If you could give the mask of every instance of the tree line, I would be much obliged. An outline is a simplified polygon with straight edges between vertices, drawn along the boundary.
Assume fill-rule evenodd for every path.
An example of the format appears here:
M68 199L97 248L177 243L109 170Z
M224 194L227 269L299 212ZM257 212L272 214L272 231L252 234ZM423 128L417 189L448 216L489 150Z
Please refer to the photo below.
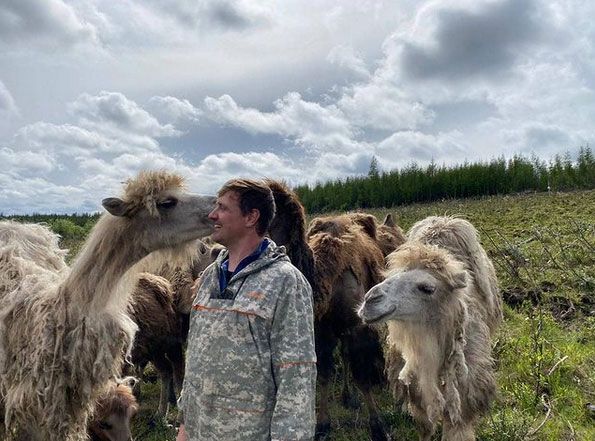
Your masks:
M100 213L90 214L85 213L81 214L44 214L16 215L5 216L0 212L0 220L4 219L8 219L20 222L31 223L45 223L56 233L60 235L63 239L72 240L80 240L84 239L99 218Z
M564 191L595 188L595 158L590 147L581 147L577 158L573 161L569 152L562 156L558 155L548 162L541 160L535 156L529 157L518 154L507 160L503 156L489 161L469 162L452 166L438 166L433 162L424 168L414 162L402 169L397 169L387 172L380 172L376 158L373 158L367 176L350 177L313 185L304 185L294 188L309 214L330 211L343 211L361 208L375 208L446 199L473 197L529 191Z

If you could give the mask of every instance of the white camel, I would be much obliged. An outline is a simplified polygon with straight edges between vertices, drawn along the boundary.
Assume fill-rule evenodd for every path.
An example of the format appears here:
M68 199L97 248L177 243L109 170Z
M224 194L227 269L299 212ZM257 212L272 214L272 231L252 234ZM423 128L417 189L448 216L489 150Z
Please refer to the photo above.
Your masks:
M475 439L473 427L479 416L488 410L496 391L491 352L491 338L501 320L502 310L500 297L493 265L479 242L475 228L465 220L446 217L430 217L414 225L408 234L408 241L389 256L386 280L372 288L366 295L358 314L368 324L388 322L388 337L389 351L386 372L395 399L405 398L410 412L418 426L420 440L429 441L440 419L443 425L442 439L446 441L470 441Z
M4 408L6 436L10 438L19 428L28 432L37 440L62 441L77 441L87 439L87 423L96 401L110 381L119 375L124 357L129 354L136 326L126 313L130 294L137 279L133 265L153 251L167 249L174 251L177 247L210 233L212 225L207 216L214 202L214 197L192 195L184 191L182 177L161 171L140 172L137 178L127 181L123 197L103 199L103 205L107 211L98 221L70 270L63 263L63 254L56 246L55 237L48 232L40 233L39 226L20 225L10 222L0 222L0 390ZM48 246L39 245L39 236L45 236Z

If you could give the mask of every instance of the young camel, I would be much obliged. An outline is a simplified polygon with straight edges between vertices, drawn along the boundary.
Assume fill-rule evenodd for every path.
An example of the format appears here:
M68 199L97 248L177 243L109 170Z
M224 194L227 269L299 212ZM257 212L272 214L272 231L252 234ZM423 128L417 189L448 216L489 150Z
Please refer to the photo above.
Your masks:
M480 245L475 228L466 220L444 217L430 217L414 225L409 233L408 241L388 257L389 267L386 280L369 291L358 313L365 323L376 324L388 321L389 358L387 364L387 375L395 399L405 398L410 412L417 424L421 441L430 441L438 421L442 420L444 441L471 441L475 439L473 428L479 417L487 411L495 395L496 389L491 352L491 338L502 318L501 301L494 269L485 251Z
M372 386L384 383L382 371L384 360L377 332L372 328L363 325L355 312L366 290L381 280L380 272L384 259L377 242L359 223L349 218L330 218L313 221L307 238L304 210L296 195L283 184L271 180L267 182L273 193L277 210L268 234L277 244L285 246L292 262L306 277L313 288L318 379L320 387L320 400L317 418L316 439L329 437L331 430L330 419L328 411L329 384L333 366L333 353L337 343L341 340L342 354L353 375L355 382L363 395L369 411L369 423L373 441L386 441L391 439L381 419L371 393ZM345 377L343 399L346 404L354 403L347 387L347 377Z
M133 376L111 381L103 394L99 397L94 414L88 426L88 432L90 441L128 441L132 440L131 427L131 422L138 410L138 404L132 392L132 388L136 385L136 380Z
M170 249L210 233L212 223L206 218L216 198L192 195L183 191L181 177L164 172L143 172L135 179L127 181L123 198L107 198L102 203L108 212L98 221L70 270L48 266L47 259L34 260L27 257L36 233L24 229L1 246L0 253L0 387L6 418L6 436L13 434L19 426L28 428L39 441L85 441L88 419L98 398L111 379L119 375L123 359L130 351L136 326L126 313L132 285L136 280L135 271L128 271L138 261L155 250ZM55 260L55 250L46 247L46 253ZM13 225L1 222L0 231Z

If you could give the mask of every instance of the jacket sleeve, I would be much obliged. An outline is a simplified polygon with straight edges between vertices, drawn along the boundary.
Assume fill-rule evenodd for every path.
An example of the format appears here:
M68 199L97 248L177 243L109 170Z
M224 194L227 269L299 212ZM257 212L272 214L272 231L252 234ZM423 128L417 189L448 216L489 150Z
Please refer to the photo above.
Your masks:
M271 441L308 440L314 437L315 413L316 364L312 304L312 291L306 279L296 270L295 277L287 277L279 295L272 324L270 339L273 369L277 389L276 402L271 424Z

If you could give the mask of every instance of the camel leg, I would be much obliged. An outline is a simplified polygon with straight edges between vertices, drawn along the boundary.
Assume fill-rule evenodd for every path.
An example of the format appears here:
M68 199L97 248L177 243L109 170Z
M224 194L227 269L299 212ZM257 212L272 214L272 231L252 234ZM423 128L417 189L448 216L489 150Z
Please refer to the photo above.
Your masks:
M329 385L333 367L333 354L337 341L330 327L326 326L324 322L318 324L315 328L317 363L318 382L320 393L320 397L317 420L315 440L321 440L326 439L330 436L331 428L330 416L328 411L329 391Z
M372 437L372 441L391 441L391 437L387 428L381 417L372 395L372 388L375 386L382 386L384 383L383 369L384 365L384 357L377 332L371 328L363 326L355 327L345 336L344 343L348 345L348 350L353 377L357 387L362 394L369 412L369 425Z
M173 371L173 381L171 386L170 395L170 401L175 407L176 403L174 384L177 389L178 393L182 390L184 375L185 363L183 349L181 344L173 347L169 350L167 357L171 364ZM174 401L171 401L172 396Z
M472 424L463 424L453 425L447 422L443 422L443 428L442 441L475 441L474 431Z
M168 400L170 392L170 387L173 381L173 375L171 363L165 357L153 360L153 364L160 374L161 380L161 388L158 408L153 417L157 420L162 420L167 413L168 407Z
M168 405L170 405L174 407L177 405L177 400L175 390L175 379L172 377L169 382L168 389Z
M168 400L170 392L170 387L173 379L170 372L161 372L161 388L160 393L159 404L154 416L155 420L160 420L164 418L167 413L168 407Z
M421 408L410 402L408 408L410 414L414 420L418 431L419 441L430 441L435 431L435 424L430 421L427 417L426 412Z
M350 386L350 376L349 353L348 345L342 342L341 347L342 368L343 376L343 381L342 398L343 406L348 409L358 409L362 406L356 389L352 389Z

